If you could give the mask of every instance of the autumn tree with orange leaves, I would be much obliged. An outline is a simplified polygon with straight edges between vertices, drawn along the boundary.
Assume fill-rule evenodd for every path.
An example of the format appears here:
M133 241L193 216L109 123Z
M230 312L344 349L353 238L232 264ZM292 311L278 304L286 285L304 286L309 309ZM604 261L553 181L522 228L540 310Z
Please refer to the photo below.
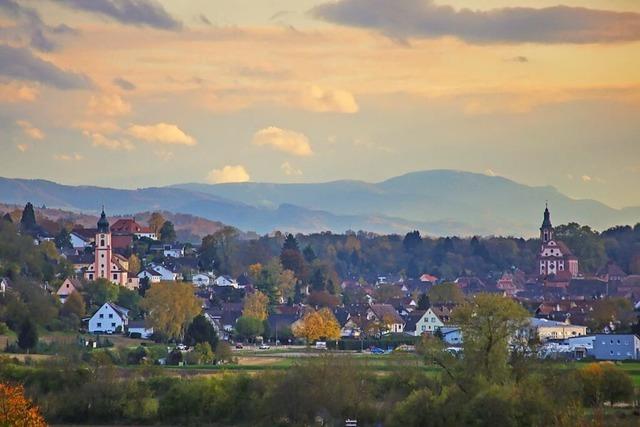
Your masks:
M21 386L12 386L4 383L0 383L0 426L35 427L45 426L47 425L44 419L41 415L37 406L33 405L31 401L24 396L24 388Z
M309 311L301 320L301 321L294 325L293 332L296 337L301 337L306 339L308 344L321 338L325 339L334 340L340 338L340 326L333 313L328 308L324 308L318 311Z

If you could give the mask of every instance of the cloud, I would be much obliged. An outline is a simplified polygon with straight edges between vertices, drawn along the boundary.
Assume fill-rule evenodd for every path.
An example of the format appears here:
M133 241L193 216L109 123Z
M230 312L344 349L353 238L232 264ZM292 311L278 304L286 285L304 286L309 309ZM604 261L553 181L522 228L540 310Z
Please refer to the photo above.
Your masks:
M29 145L27 144L17 144L16 147L20 152L25 152L29 149Z
M219 183L223 183L246 182L250 180L250 175L242 165L228 165L220 169L214 169L210 171L206 178L208 182L217 184Z
M104 148L115 151L130 151L135 148L133 144L129 141L125 139L115 139L107 137L100 133L86 131L82 133L91 139L93 147L99 147Z
M18 120L16 123L22 130L25 135L32 139L36 140L40 140L44 139L45 135L41 130L34 126L29 122L25 120Z
M72 153L70 154L57 154L52 157L56 160L63 161L80 161L84 159L85 158L81 155L77 153Z
M313 154L308 138L304 134L289 130L271 126L260 130L255 133L252 140L252 144L259 146L268 146L279 151L285 152L297 156L309 156Z
M39 91L37 88L12 82L7 84L0 84L0 102L14 103L19 102L30 102L35 100L39 95Z
M343 90L324 89L314 85L309 88L302 93L300 101L301 106L308 110L318 112L327 112L356 113L359 109L358 105L352 94Z
M592 178L590 176L586 175L582 175L581 179L582 179L583 182L591 182L592 180Z
M436 38L446 36L454 36L471 43L614 43L640 40L640 14L631 12L621 12L574 7L560 6L542 8L520 7L498 8L484 11L467 9L457 9L451 6L438 4L433 0L342 0L322 4L311 9L312 16L337 24L377 30L394 39L417 38Z
M160 3L153 0L60 0L59 3L63 3L74 9L88 12L113 19L118 22L126 25L143 26L166 30L177 30L182 28L182 23L171 16L163 7Z
M126 91L132 91L136 89L136 85L133 83L125 79L120 77L117 77L113 79L113 83L117 86Z
M14 26L2 29L8 35L13 35L13 38L27 43L34 49L45 52L50 52L58 48L58 43L53 40L52 36L56 36L68 34L76 34L77 31L64 24L59 25L55 27L50 26L45 23L36 9L24 6L12 0L0 0L0 12L12 19Z
M287 161L286 161L281 165L281 169L285 175L290 176L299 176L303 174L303 172L299 169L294 167Z
M197 142L194 138L183 131L176 125L164 123L158 123L154 125L133 125L129 127L127 131L129 135L146 142L155 143L192 146L197 144Z
M100 117L105 116L111 116L111 117L124 115L131 112L131 105L126 102L118 94L102 94L100 95L95 95L91 96L88 106L89 108L89 113Z
M61 69L52 63L43 60L35 56L27 48L17 48L0 44L0 74L9 77L20 80L25 80L39 82L43 84L63 90L84 89L92 88L93 84L87 76L75 73Z

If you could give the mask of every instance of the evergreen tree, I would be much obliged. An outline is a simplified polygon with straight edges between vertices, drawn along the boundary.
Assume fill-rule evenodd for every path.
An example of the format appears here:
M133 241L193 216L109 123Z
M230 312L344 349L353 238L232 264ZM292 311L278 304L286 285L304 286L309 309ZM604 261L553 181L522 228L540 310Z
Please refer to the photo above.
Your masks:
M27 231L29 230L33 230L36 225L36 219L34 209L32 204L29 201L25 206L22 215L20 223L22 229Z
M18 335L18 346L22 349L28 351L32 349L37 345L38 341L38 334L36 325L27 317L21 325Z
M212 324L208 321L204 315L198 315L193 320L187 329L185 336L185 342L189 345L195 345L201 343L208 343L213 348L215 348L218 341L218 336Z
M66 228L62 227L60 231L55 237L55 241L56 247L60 248L61 249L66 248L70 248L72 247L70 234L67 230Z
M289 233L286 237L283 246L282 251L289 250L299 251L299 248L298 243L296 239L293 235Z
M173 223L170 221L165 221L160 230L160 236L161 242L166 243L171 243L175 242L176 238L176 234Z
M314 251L310 245L307 245L303 251L303 254L305 259L307 263L311 264L317 257Z
M417 309L420 310L427 310L430 306L430 301L428 295L424 293L420 295L420 296L417 303L418 304Z

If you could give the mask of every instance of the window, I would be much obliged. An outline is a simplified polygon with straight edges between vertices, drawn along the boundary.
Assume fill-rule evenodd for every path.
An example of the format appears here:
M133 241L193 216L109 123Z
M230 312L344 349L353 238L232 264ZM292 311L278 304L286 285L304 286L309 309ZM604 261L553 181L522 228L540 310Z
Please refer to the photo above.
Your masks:
M113 327L117 326L115 325L117 324L112 322L111 325Z
M109 314L109 318L112 319L113 318L113 314Z
M105 241L106 240L102 239L100 241L100 246L105 246Z
M113 274L113 279L116 280L118 279L118 275L117 274Z
M103 257L105 256L103 252L101 255L101 258L105 258Z
M104 314L100 313L102 314L99 314L99 318L102 318L100 319L104 318Z
M100 323L99 321L97 324L97 327L101 327L102 325L101 321Z
M89 280L93 280L93 274L89 274Z
M613 355L614 354L613 350L610 350L610 355Z

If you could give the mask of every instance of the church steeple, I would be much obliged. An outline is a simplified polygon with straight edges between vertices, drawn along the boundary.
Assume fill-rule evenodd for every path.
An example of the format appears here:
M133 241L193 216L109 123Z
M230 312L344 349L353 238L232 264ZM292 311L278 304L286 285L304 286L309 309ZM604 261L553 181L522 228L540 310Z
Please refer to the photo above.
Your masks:
M100 218L97 224L98 233L108 233L109 231L109 223L106 217L106 215L104 211L104 207L103 207Z
M553 227L551 223L550 216L550 212L548 208L548 204L546 204L545 208L543 221L540 230L540 237L543 243L546 243L553 239Z

